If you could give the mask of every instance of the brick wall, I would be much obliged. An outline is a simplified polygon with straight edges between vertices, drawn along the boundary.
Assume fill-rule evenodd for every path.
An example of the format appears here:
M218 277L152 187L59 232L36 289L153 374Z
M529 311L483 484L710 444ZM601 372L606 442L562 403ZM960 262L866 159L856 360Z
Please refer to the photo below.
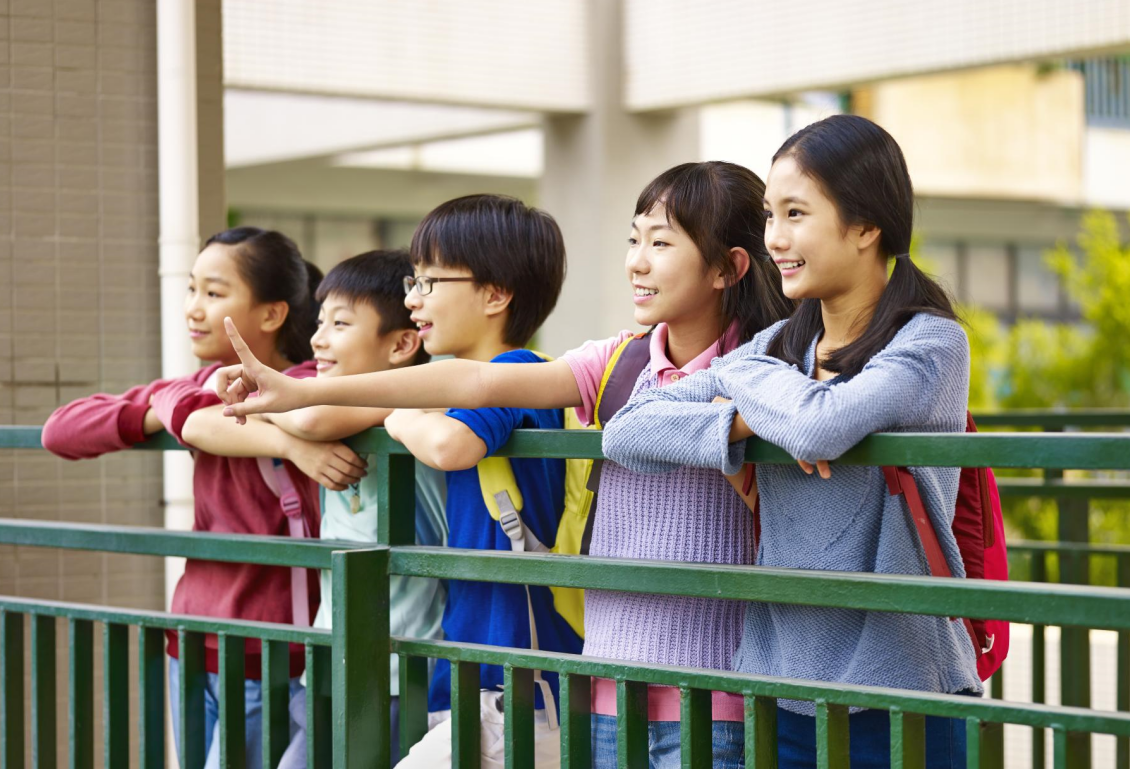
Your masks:
M41 424L56 405L99 391L117 392L160 375L157 239L156 20L153 0L0 0L0 424ZM79 463L67 463L39 452L0 451L0 517L161 526L161 463L157 453L127 453ZM158 559L0 547L0 595L161 609L163 600L163 563ZM58 625L58 655L60 761L64 760L66 739L67 628ZM101 649L95 653L96 676L101 679Z

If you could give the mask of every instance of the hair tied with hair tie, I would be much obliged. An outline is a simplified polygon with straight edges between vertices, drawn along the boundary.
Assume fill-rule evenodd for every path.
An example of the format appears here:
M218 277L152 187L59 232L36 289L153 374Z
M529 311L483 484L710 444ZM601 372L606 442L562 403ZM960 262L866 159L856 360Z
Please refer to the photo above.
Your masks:
M898 259L905 259L909 260L910 258L910 254L908 253L901 253L903 254L898 254L893 257L893 258Z

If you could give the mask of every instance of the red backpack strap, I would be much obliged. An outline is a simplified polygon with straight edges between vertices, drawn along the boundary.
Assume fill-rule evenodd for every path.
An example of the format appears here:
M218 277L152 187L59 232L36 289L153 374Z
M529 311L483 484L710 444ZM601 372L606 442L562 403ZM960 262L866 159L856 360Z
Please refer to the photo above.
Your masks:
M301 499L281 459L261 458L257 460L260 472L266 484L277 496L282 510L288 522L289 533L292 538L309 538L310 534L303 513ZM293 625L306 627L310 626L309 590L306 569L302 568L291 568L292 591L292 615Z
M897 496L901 494L904 498L923 547L931 575L937 577L952 577L952 573L945 558L934 528L922 501L915 479L906 467L882 467L890 495ZM978 641L976 633L970 620L961 618L978 658L982 655L981 645Z

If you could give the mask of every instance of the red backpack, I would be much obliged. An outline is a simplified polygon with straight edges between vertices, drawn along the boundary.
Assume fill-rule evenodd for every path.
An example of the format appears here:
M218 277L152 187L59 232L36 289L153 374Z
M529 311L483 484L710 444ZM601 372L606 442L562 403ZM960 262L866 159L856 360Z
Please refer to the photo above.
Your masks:
M1008 580L1007 555L999 493L993 472L988 468L962 468L952 527L964 564L967 579ZM883 467L890 495L903 495L921 541L932 576L951 577L951 572L942 552L934 527L925 510L912 474L904 467ZM1009 644L1009 622L1000 620L961 619L976 650L978 672L982 680L986 680L999 669L1008 652ZM972 416L967 414L966 432L978 432Z

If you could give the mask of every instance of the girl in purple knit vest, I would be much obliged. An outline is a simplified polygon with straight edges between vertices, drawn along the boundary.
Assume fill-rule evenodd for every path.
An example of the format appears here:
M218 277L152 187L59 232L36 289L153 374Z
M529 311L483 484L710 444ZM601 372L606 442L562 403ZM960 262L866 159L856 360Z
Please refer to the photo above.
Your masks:
M232 414L288 410L310 403L345 403L401 408L506 406L536 408L575 408L583 423L598 423L598 402L607 371L634 346L627 390L636 393L671 384L701 369L790 313L793 305L782 295L779 273L768 259L764 246L763 181L748 169L722 161L678 165L653 180L639 195L629 233L625 272L632 289L636 323L652 329L646 337L626 330L608 339L592 341L548 364L529 366L447 360L392 372L339 378L335 393L293 388L263 368L231 372L230 379L250 372L261 392L260 397L232 406ZM753 490L745 500L740 494L740 475L729 478L714 470L686 467L665 476L646 476L606 461L600 473L589 553L600 556L751 565L754 559ZM738 601L591 590L585 592L585 655L701 668L728 669L741 637L745 607ZM679 689L667 687L649 687L651 767L680 766ZM616 687L614 681L593 680L593 766L616 766ZM741 767L742 698L714 693L714 734L716 767Z

